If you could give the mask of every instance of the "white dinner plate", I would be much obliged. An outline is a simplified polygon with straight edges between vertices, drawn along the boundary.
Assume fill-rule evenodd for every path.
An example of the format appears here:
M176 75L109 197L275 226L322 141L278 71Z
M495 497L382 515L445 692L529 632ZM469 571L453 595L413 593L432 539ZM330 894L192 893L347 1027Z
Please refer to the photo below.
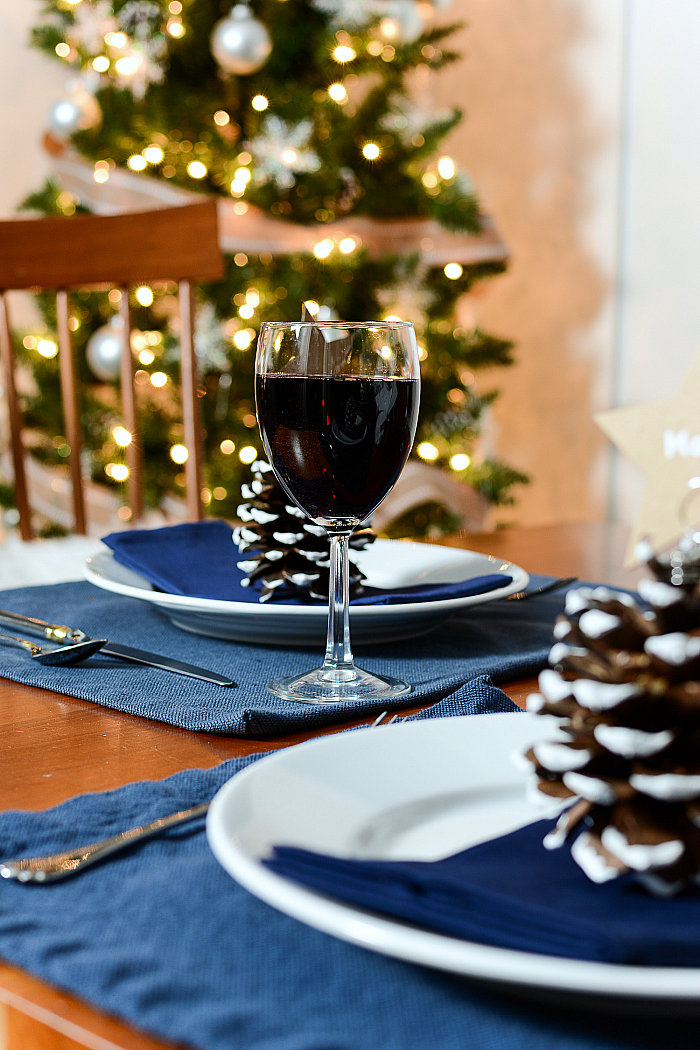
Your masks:
M492 947L428 931L339 902L282 878L260 864L275 845L290 845L343 856L400 860L434 860L513 830L544 816L525 795L525 775L512 764L510 754L552 731L551 720L535 715L490 714L468 717L428 720L325 737L271 754L235 776L217 793L208 813L207 834L211 848L222 866L249 891L283 912L321 930L374 951L454 973L551 992L586 993L597 998L624 997L637 1001L700 1004L700 969L633 966L583 961ZM517 864L514 859L513 879L517 879Z
M431 583L458 582L478 576L500 572L512 576L512 582L489 592L461 598L380 606L351 606L350 617L353 644L366 644L409 638L425 632L460 608L492 601L524 589L529 581L528 573L510 562L474 552L441 546L403 541L378 540L362 552L353 552L353 559L366 575L368 585L388 589ZM327 606L323 603L299 606L225 601L168 594L158 590L136 573L118 563L106 547L86 560L85 577L92 583L106 590L154 603L177 627L202 635L251 643L321 646L326 640Z

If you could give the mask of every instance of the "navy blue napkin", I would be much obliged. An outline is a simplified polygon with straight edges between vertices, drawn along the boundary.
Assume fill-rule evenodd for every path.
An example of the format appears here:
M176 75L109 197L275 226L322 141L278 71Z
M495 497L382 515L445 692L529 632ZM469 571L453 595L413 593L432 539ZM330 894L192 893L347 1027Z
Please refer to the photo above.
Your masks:
M233 542L231 526L220 520L208 520L151 530L137 530L114 533L103 538L103 542L113 550L115 559L167 593L212 599L259 603L259 587L242 585L247 576L236 564L242 558ZM353 604L392 604L428 601L469 596L490 591L509 584L513 577L502 573L494 573L455 583L421 585L389 591L366 587L363 597L353 600ZM299 598L275 596L275 604L298 604Z
M324 934L282 914L252 896L227 875L210 853L202 821L170 832L95 867L75 879L42 886L0 880L0 957L161 1039L206 1050L578 1050L696 1050L697 1021L661 1020L590 1014L583 1006L522 1003L487 987L370 952ZM4 858L66 848L211 798L230 776L262 756L226 762L213 769L184 771L162 781L133 784L108 793L83 795L45 813L9 812L0 815L0 839ZM426 717L513 709L508 699L483 678L464 688L449 704L437 704ZM393 733L389 726L371 732Z
M395 917L446 934L499 947L601 962L666 966L700 966L700 892L693 890L669 900L661 900L644 891L629 875L600 886L590 881L571 857L569 849L545 850L541 842L553 823L540 821L502 837L473 847L448 858L430 862L391 862L340 858L289 847L279 847L266 865L278 874L347 903Z
M24 651L0 644L0 674L7 678L196 731L226 733L257 738L343 722L360 713L379 710L372 700L330 705L292 703L273 696L265 686L271 678L309 671L320 663L320 651L246 644L202 636L180 629L149 602L114 594L83 581L0 592L0 608L83 629L90 635L149 650L229 675L239 686L232 690L153 668L126 663L99 653L77 667L47 667L29 659ZM435 702L454 693L470 679L485 672L499 683L535 674L546 665L555 617L563 608L564 592L556 592L521 601L497 601L464 608L424 636L372 646L355 646L358 664L372 673L397 677L412 683L412 694L393 700L392 709Z

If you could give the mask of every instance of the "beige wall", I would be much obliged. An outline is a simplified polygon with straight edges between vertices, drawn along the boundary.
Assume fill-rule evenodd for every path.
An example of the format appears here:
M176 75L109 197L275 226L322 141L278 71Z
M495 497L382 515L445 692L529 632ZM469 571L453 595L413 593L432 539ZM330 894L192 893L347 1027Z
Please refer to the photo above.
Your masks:
M493 216L512 252L508 274L484 285L482 296L471 305L480 325L515 341L517 366L485 378L503 391L492 413L487 445L533 477L532 485L522 490L517 507L497 514L496 519L532 524L606 517L633 523L643 495L644 476L607 444L591 418L600 409L649 402L675 393L700 345L700 11L697 0L508 0L454 0L442 17L468 22L460 37L465 60L437 80L433 98L442 104L460 99L468 116L449 144L456 158L471 173L485 210Z
M42 6L39 0L0 0L0 36L3 58L0 66L0 218L11 217L17 205L31 190L40 188L50 168L49 161L41 146L41 139L51 106L62 94L67 76L65 70L28 45L30 27L38 22Z
M590 415L609 403L611 330L610 300L615 234L614 198L616 193L619 56L617 19L606 18L605 35L585 17L598 5L573 3L566 0L455 0L447 13L469 22L459 39L466 59L441 78L435 97L443 103L456 99L465 108L466 118L454 135L449 148L471 174L484 209L492 215L512 253L507 275L486 282L472 306L479 326L515 341L516 366L478 375L480 388L498 387L502 394L493 409L487 447L531 476L532 484L519 490L518 506L497 511L495 519L529 524L601 518L605 515L607 446ZM591 81L599 85L603 77L609 92L596 99Z

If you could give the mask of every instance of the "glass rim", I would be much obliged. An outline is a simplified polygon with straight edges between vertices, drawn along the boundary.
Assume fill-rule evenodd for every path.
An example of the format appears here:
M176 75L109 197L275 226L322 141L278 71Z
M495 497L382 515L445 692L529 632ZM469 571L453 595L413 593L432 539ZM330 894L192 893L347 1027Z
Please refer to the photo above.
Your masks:
M414 328L414 322L401 320L393 321L334 321L330 320L316 321L262 321L260 331L264 329L278 330L302 328L352 329L376 329L380 328L401 330Z

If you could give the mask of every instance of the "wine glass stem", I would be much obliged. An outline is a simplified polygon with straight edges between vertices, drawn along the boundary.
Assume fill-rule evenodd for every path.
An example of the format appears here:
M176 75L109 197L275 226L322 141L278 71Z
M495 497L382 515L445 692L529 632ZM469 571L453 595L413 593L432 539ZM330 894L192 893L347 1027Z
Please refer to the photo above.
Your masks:
M330 566L328 627L326 651L323 669L324 675L337 681L350 681L355 675L355 671L350 643L349 618L348 603L349 599L348 548L350 532L330 534Z

